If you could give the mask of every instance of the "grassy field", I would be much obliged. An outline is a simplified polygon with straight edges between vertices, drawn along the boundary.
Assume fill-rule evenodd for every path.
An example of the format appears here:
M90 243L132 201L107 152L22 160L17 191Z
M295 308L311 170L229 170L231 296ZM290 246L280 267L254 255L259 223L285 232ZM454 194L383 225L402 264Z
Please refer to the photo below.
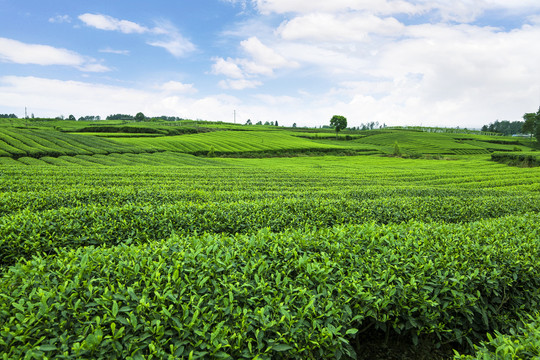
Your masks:
M343 133L337 141L333 132L187 122L183 124L106 122L29 122L28 126L6 121L0 124L0 286L0 353L2 358L233 359L453 359L532 359L539 355L540 243L540 168L498 162L500 154L536 156L535 144L527 140L483 135L384 129ZM391 156L397 142L404 156ZM195 130L170 131L178 126Z

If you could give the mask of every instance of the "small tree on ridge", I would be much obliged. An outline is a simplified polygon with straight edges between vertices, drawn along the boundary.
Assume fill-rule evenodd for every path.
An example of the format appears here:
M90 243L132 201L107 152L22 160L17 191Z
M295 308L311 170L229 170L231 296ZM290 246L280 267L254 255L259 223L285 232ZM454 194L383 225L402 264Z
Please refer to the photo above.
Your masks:
M335 115L331 118L330 122L330 126L335 128L336 134L336 138L338 138L338 134L339 132L347 127L347 119L343 116L339 115Z

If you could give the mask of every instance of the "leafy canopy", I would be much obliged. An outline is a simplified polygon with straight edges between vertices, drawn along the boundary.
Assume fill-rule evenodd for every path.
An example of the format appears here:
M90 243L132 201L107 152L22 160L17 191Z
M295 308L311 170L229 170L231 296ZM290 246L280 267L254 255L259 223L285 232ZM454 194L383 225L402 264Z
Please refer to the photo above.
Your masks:
M539 142L540 140L540 107L537 113L528 113L524 114L523 118L525 121L523 125L522 130L524 133L531 134L535 134L536 137Z
M346 128L347 126L347 119L343 116L339 115L335 115L331 118L330 122L330 126L334 127L336 131L336 136L338 132Z

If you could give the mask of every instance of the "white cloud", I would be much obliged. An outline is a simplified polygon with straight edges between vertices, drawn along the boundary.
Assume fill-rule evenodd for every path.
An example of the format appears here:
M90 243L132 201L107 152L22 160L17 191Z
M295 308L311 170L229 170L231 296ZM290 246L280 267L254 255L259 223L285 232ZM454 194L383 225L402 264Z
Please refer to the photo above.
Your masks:
M191 52L196 51L196 46L181 35L177 28L170 22L165 20L162 20L157 23L155 27L150 30L155 35L166 38L163 40L155 40L146 42L150 45L163 48L176 57L182 57Z
M116 54L121 55L129 55L130 53L130 51L128 50L118 50L110 48L106 48L99 50L99 52L106 53Z
M271 48L265 45L257 37L251 37L240 43L240 49L249 57L245 58L238 58L234 59L228 58L226 60L220 57L214 58L211 73L215 75L224 75L229 78L218 83L220 87L227 89L241 90L248 88L254 88L262 85L262 81L253 79L262 76L272 76L275 69L298 67L297 63L288 60Z
M440 19L448 21L470 22L489 11L501 11L526 14L540 9L540 3L536 0L511 1L505 0L480 0L476 1L466 0L457 0L453 1L443 0L337 0L330 1L325 0L250 0L252 4L261 14L265 15L273 13L278 14L342 13L355 12L367 12L378 15L393 15L397 14L418 15L430 13L437 14ZM228 0L228 2L246 4L248 0Z
M368 40L368 36L372 34L381 35L393 35L400 34L406 27L394 18L381 18L372 14L362 13L339 14L323 13L313 13L296 17L289 21L282 23L276 32L280 36L285 40L294 41L300 40L305 41L338 42L346 42L348 41L361 42Z
M290 96L286 96L263 94L256 94L252 96L266 105L275 106L281 106L285 105L289 106L292 105L299 104L299 100L297 98Z
M117 19L113 17L105 15L99 14L94 14L86 13L79 16L78 18L88 26L96 28L101 30L114 31L119 31L126 34L137 33L142 34L150 31L151 30L136 23L130 21Z
M243 50L252 58L255 63L259 65L268 67L270 69L277 69L287 67L295 67L298 65L296 63L286 60L283 56L279 54L273 49L265 45L256 37L250 37L250 38L241 42L240 44Z
M175 26L171 23L167 21L159 21L156 26L152 28L146 27L131 21L118 19L107 15L87 13L79 16L79 19L87 25L98 29L110 31L118 31L128 35L132 33L149 35L160 38L158 39L147 40L147 44L151 46L163 48L175 57L182 57L196 49L195 45L181 35Z
M215 75L224 75L227 77L237 79L241 79L245 76L242 71L233 59L229 58L226 60L222 58L214 58L211 73Z
M401 13L410 14L416 14L424 11L425 6L422 4L416 4L412 1L394 0L381 0L377 1L369 0L335 0L331 1L325 0L254 0L257 8L262 14L276 13L280 14L287 13L303 13L324 12L328 13L350 11L368 11L379 14L397 14Z
M98 63L97 60L83 56L73 51L65 49L52 47L48 45L34 44L28 44L16 40L4 38L0 38L0 61L21 64L56 65L71 66L87 72L103 72L111 70L103 65Z
M224 95L218 95L195 97L188 97L179 93L173 94L163 88L179 88L177 83L167 83L156 89L138 89L76 81L65 81L35 77L3 76L0 80L0 106L7 111L17 113L26 106L37 116L54 117L63 114L73 114L77 117L88 115L99 115L104 118L108 115L117 113L134 114L140 111L149 116L164 114L194 119L200 118L209 120L232 121L232 117L223 114L232 114L232 110L238 107L239 99Z
M194 88L194 84L186 84L176 81L169 81L165 83L157 87L157 88L167 92L185 94L191 93L195 93L198 91Z
M221 88L226 89L239 90L255 88L263 84L261 82L256 80L240 79L235 80L229 79L225 80L221 80L218 84Z
M72 20L70 16L68 15L59 15L52 17L47 20L51 23L71 23Z
M176 57L181 57L186 55L186 54L195 50L195 46L187 40L181 37L174 37L164 41L152 41L148 42L149 45L163 48Z

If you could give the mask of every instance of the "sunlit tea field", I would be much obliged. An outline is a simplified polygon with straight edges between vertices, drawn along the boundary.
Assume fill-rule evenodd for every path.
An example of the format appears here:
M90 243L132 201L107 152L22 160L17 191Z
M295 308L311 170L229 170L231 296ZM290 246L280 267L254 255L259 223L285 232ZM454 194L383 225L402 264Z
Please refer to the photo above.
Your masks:
M540 297L540 168L514 167L491 161L491 152L527 149L527 144L486 143L487 136L457 140L455 135L436 134L428 147L430 134L377 133L372 139L361 134L349 141L296 136L293 132L236 131L181 135L107 137L41 128L33 129L33 143L22 135L27 129L1 129L0 180L0 353L3 358L232 359L361 359L382 347L397 347L414 359L429 353L434 358L518 358L500 354L533 354L540 341L537 323ZM418 156L400 157L385 156L396 142ZM210 142L196 142L199 136ZM292 157L279 157L281 151Z

